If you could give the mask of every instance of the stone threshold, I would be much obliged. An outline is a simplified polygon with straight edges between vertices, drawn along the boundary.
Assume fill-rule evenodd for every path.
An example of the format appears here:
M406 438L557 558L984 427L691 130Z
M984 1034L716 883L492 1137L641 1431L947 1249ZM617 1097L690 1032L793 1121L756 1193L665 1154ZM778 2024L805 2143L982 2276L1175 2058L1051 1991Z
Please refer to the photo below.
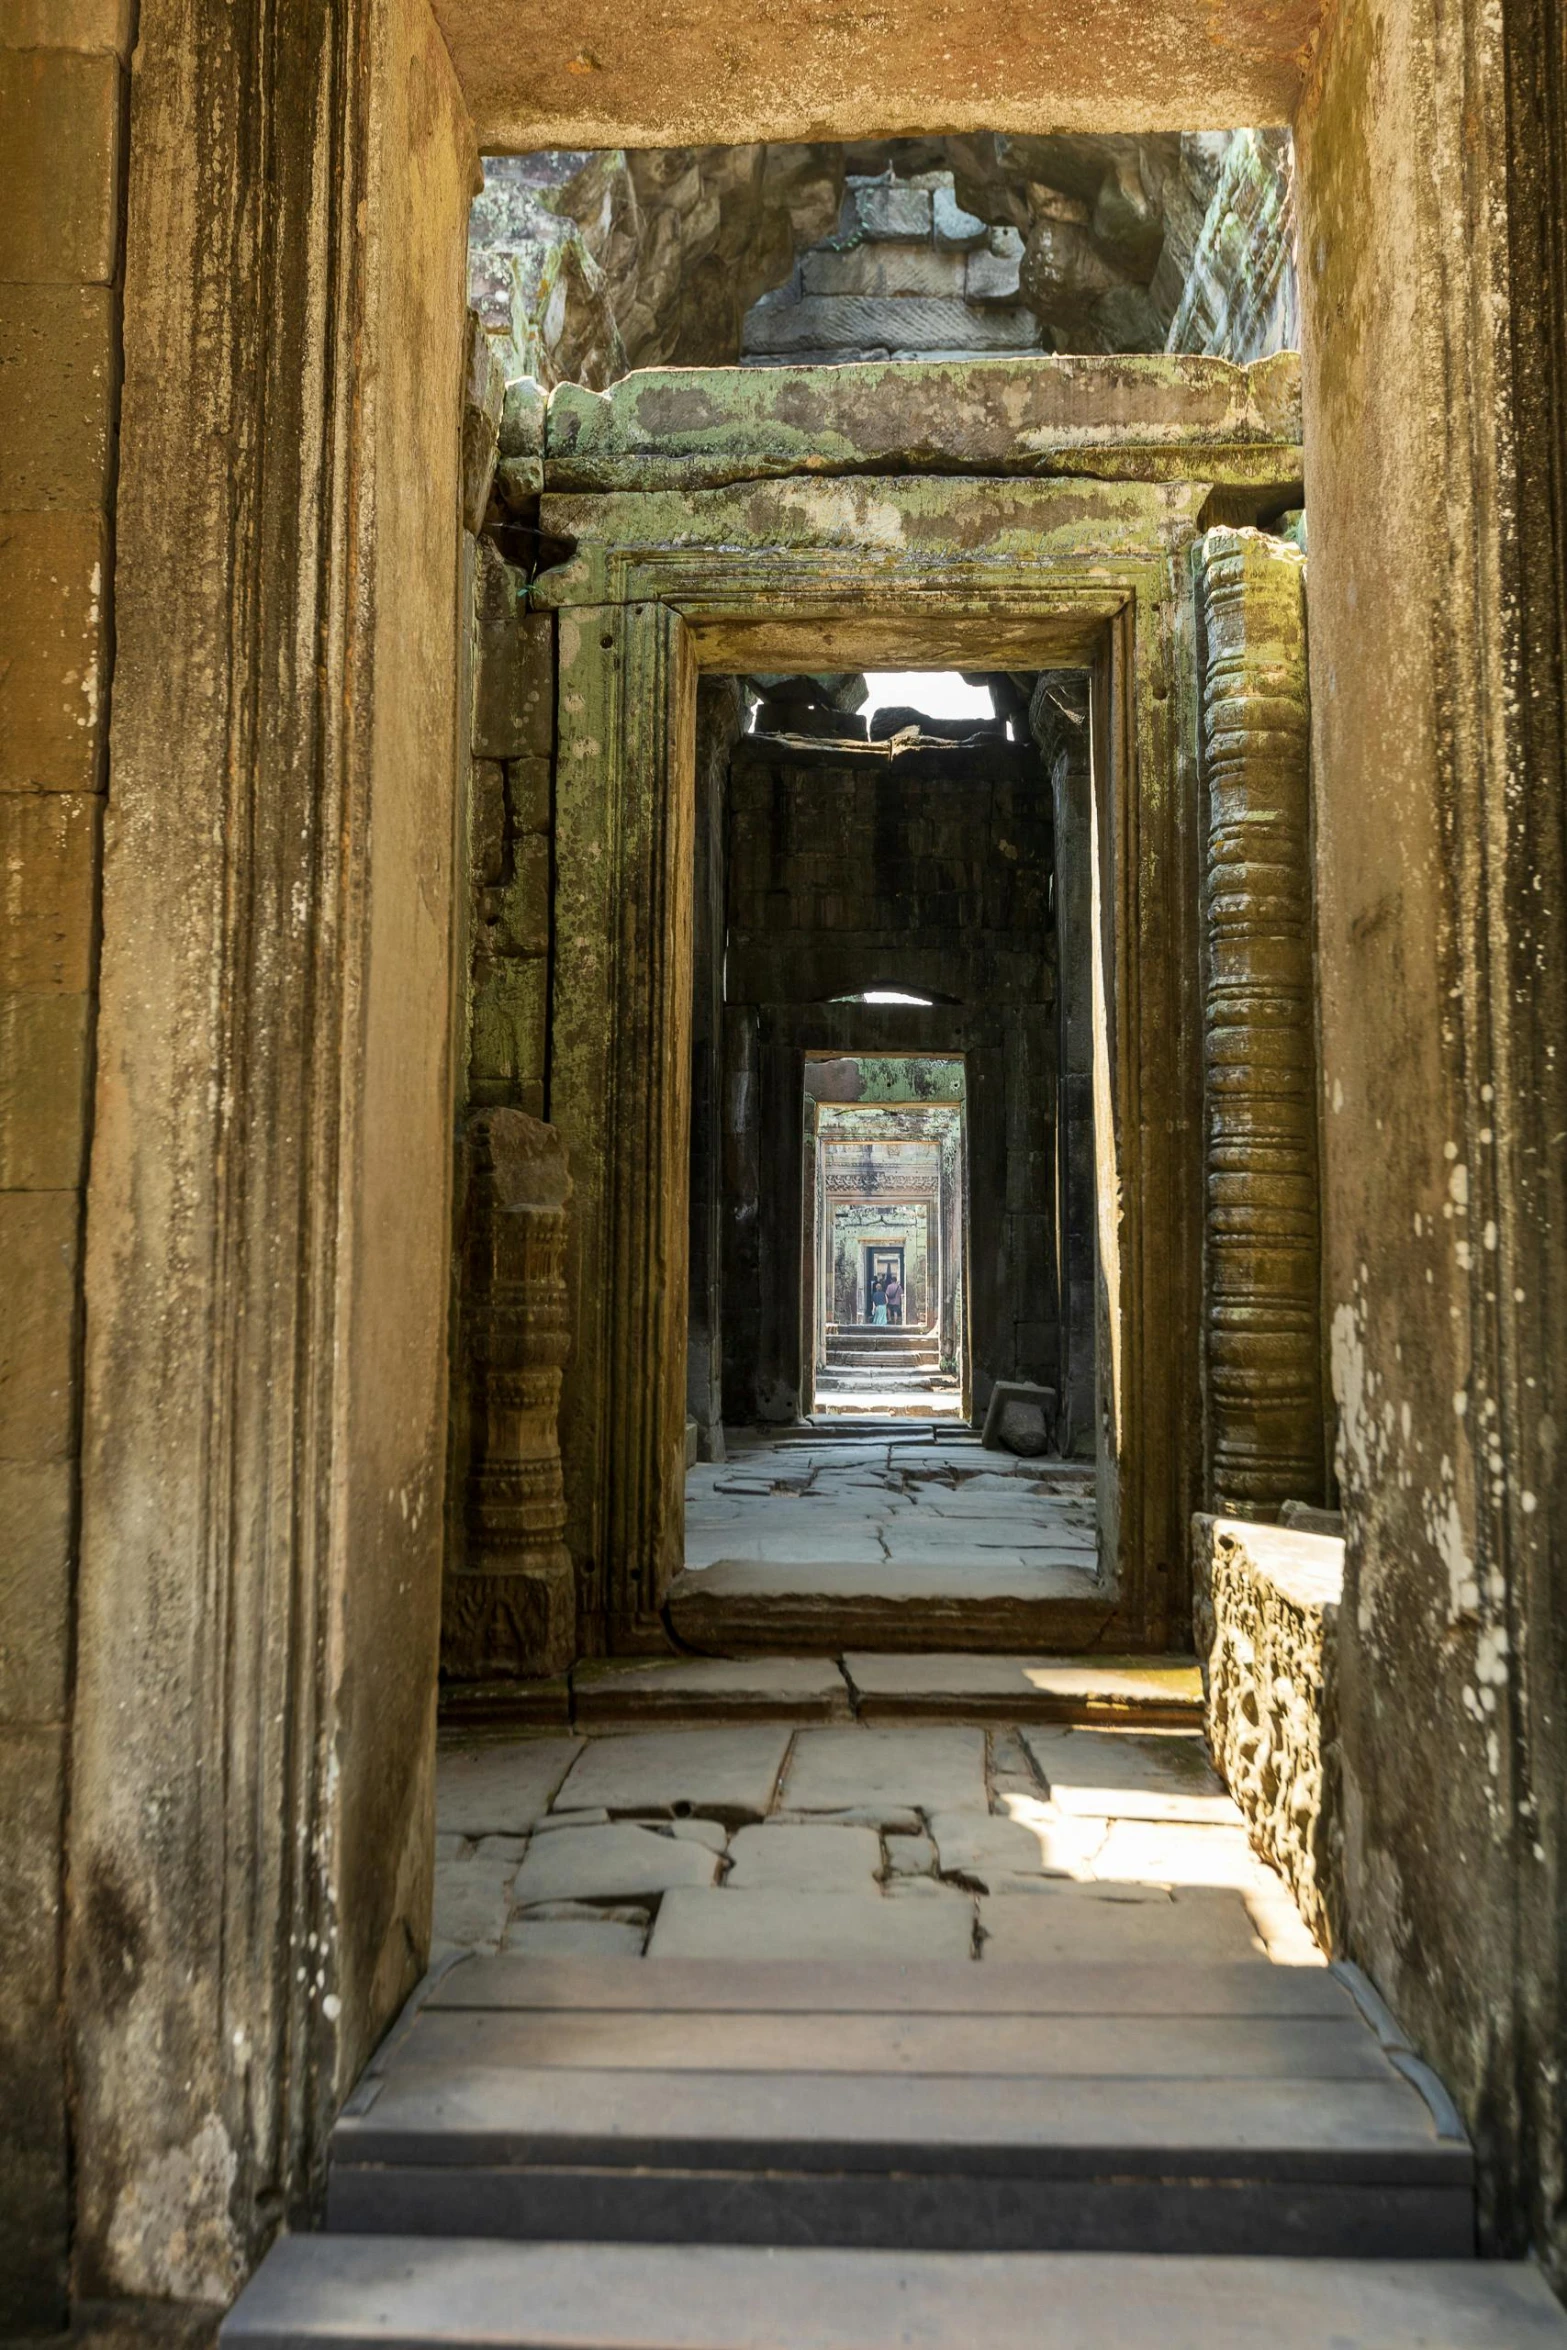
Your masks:
M474 1729L613 1731L680 1722L693 1725L745 1721L1049 1722L1087 1726L1194 1728L1203 1722L1200 1669L1191 1657L923 1654L847 1650L836 1656L786 1654L587 1661L559 1680L478 1685L442 1694L441 1727L468 1736Z

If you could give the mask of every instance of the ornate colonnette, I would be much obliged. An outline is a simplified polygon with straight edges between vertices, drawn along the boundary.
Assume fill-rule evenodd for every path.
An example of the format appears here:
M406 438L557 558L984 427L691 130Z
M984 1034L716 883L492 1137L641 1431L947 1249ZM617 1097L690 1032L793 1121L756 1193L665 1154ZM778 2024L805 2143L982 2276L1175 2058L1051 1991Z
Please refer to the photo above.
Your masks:
M1215 529L1196 549L1203 632L1202 753L1208 805L1205 848L1205 1323L1208 1481L1218 1512L1272 1517L1286 1499L1319 1500L1324 1468L1307 681L1302 556L1294 546L1252 530Z

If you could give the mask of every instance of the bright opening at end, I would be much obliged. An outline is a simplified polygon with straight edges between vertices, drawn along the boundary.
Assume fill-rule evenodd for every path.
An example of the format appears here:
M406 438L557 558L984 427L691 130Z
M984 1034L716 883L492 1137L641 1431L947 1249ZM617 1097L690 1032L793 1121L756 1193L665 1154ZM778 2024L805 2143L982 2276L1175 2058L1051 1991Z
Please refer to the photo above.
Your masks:
M883 708L915 708L924 716L939 719L991 718L996 713L988 689L967 684L958 672L917 672L867 673L868 698L859 711L868 721Z

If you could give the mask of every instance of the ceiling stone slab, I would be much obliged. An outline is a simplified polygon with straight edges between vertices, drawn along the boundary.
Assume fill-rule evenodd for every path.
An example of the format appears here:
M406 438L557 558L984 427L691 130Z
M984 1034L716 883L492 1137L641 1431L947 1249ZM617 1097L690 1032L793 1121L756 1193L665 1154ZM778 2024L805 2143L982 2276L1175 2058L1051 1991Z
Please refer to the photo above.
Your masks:
M940 131L1087 132L1216 129L1290 120L1322 0L1034 0L1021 10L996 10L992 0L953 0L942 8L800 0L737 11L730 0L690 0L633 9L619 0L588 0L566 12L544 0L435 0L434 12L447 41L484 152L863 138Z

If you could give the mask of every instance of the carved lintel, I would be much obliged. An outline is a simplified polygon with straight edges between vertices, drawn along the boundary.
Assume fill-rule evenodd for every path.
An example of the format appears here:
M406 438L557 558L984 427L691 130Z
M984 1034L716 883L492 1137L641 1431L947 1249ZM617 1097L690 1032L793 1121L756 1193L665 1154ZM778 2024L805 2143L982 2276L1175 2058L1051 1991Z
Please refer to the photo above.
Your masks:
M1205 864L1205 1213L1208 1470L1214 1508L1231 1514L1270 1517L1287 1498L1320 1499L1323 1474L1318 1170L1309 825L1309 735L1302 557L1293 547L1256 531L1216 529L1197 549L1204 635L1202 747L1209 804Z
M464 1561L447 1579L443 1609L443 1669L450 1678L468 1680L555 1674L567 1668L576 1654L576 1605L558 1434L562 1371L570 1345L565 1267L570 1181L563 1142L553 1129L519 1111L502 1108L476 1116L468 1130L468 1214L463 1283L466 1367L471 1398L471 1437L464 1500L467 1541Z

